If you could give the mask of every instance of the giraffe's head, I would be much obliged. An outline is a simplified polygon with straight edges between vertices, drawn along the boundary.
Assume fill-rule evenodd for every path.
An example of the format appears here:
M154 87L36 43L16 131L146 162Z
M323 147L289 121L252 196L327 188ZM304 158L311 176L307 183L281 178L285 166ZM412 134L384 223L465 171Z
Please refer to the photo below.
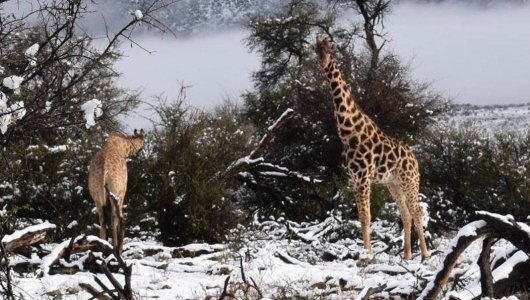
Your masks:
M137 153L144 148L144 130L142 129L138 130L134 128L134 134L129 137L129 141L131 145L130 151L130 155L136 154Z
M327 38L321 39L317 36L316 41L315 49L316 53L320 60L320 64L322 68L326 68L331 60L332 46L328 39Z
M126 135L119 133L111 133L104 148L112 149L108 151L114 151L125 157L133 155L139 152L144 146L144 133L143 128L139 131L135 129L134 134L130 135Z

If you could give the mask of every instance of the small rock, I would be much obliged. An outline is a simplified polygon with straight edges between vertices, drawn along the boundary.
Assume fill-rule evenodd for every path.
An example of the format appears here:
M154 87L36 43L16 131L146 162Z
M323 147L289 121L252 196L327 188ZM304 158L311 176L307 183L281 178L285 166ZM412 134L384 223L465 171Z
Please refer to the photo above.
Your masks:
M333 253L332 253L328 251L324 251L324 253L322 255L322 260L329 262L330 262L334 261L338 259L338 256Z
M151 249L147 248L148 249L143 249L143 255L146 256L153 256L158 253L163 252L163 249L155 248Z
M81 290L80 288L76 286L71 286L73 287L68 287L66 290L67 293L70 294L76 294L80 292Z
M220 267L217 272L218 274L216 275L226 275L230 274L232 270L228 267L224 266L222 267Z
M346 280L342 278L340 278L339 281L339 285L341 289L344 289L347 284L347 280Z
M55 297L54 298L62 296L62 292L58 289L54 289L56 290L51 290L46 292L46 295L51 297Z
M314 284L310 287L314 288L319 289L323 290L321 289L326 289L326 283L322 282L318 282Z

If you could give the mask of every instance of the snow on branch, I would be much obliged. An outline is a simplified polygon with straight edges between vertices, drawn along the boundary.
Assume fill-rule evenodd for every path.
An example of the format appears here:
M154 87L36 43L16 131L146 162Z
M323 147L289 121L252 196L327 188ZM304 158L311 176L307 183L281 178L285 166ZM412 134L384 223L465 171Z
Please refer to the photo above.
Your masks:
M269 163L266 163L263 157L258 157L258 155L277 135L284 126L288 120L292 118L294 114L294 110L289 108L283 112L281 116L269 127L266 133L261 139L255 148L251 152L250 154L235 161L228 167L224 175L225 176L236 174L255 184L256 184L256 177L277 178L290 179L310 183L321 183L322 181L289 169L281 166Z
M273 254L277 257L282 261L285 263L289 264L296 265L306 268L311 266L309 263L303 262L291 256L285 252L281 250L278 250Z
M307 243L311 243L319 240L323 238L327 234L342 227L341 220L339 220L335 217L328 217L323 221L319 223L306 226L299 226L301 225L291 221L287 221L287 229L293 234L299 238L303 241Z
M73 243L69 238L58 245L46 256L42 260L40 267L40 275L45 276L49 274L51 266L56 262L69 254L74 253L90 250L96 250L108 253L112 253L113 249L112 245L106 241L99 238L95 236L90 236L82 235L73 239Z
M86 128L89 128L95 125L95 119L103 115L103 113L102 104L100 100L96 99L92 99L84 103L81 107L84 112L84 117L86 121Z
M310 176L304 175L296 171L292 171L287 168L280 166L268 163L260 163L255 165L258 170L264 168L267 170L259 170L256 175L260 175L264 177L278 177L289 178L298 180L310 183L320 183L323 181L318 179L312 178Z
M526 277L525 281L530 280L523 270L527 270L530 266L530 228L527 224L515 221L513 217L482 211L475 214L482 219L464 226L453 240L447 251L442 264L433 279L425 288L418 299L436 299L447 282L459 256L471 243L480 238L486 236L483 245L483 249L479 259L481 278L480 282L471 287L467 287L465 292L460 293L451 292L451 297L455 299L468 299L479 295L492 297L492 292L511 288L517 280L523 280L521 276ZM500 238L507 240L520 250L514 254L492 272L489 252L494 239Z
M45 238L48 232L55 230L56 225L47 222L41 224L30 226L22 230L15 231L14 233L4 236L1 241L4 246L5 252L12 252L17 249L23 247L32 245L41 241Z
M294 109L288 108L269 128L256 147L252 150L250 154L233 162L227 169L225 173L229 175L238 173L246 169L250 166L264 161L263 157L257 157L258 153L261 152L266 145L275 138L278 133L287 121L287 120L291 119L294 113Z

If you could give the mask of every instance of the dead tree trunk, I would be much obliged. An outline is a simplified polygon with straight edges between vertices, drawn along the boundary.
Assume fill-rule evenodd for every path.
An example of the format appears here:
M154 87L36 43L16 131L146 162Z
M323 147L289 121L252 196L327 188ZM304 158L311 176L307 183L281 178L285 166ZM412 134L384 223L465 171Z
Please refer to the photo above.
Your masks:
M13 291L11 275L11 269L7 255L7 253L2 243L0 243L0 294L6 299L10 300L14 300L15 296Z
M81 283L79 286L90 294L95 298L99 299L132 300L134 299L131 285L132 269L132 265L127 265L116 248L114 254L118 262L119 267L123 270L124 274L125 282L123 286L114 276L107 266L104 261L101 260L97 263L100 269L106 276L113 287L113 289L106 286L98 277L94 276L94 279L103 291L99 291L88 283Z
M4 236L1 241L5 252L8 253L12 252L20 248L25 247L41 242L45 238L47 234L55 229L56 225L48 223L30 226L22 230L17 231L9 235Z
M494 242L494 238L488 236L484 239L481 253L478 262L479 266L481 275L481 282L482 296L487 297L493 297L494 290L490 256L491 248Z
M512 288L517 281L530 282L530 271L528 271L530 264L528 257L530 252L530 228L525 224L516 222L511 216L506 216L485 212L476 212L481 220L473 222L463 227L453 241L452 247L447 253L442 266L435 276L434 280L429 283L423 291L418 299L436 299L444 286L446 284L460 254L474 241L481 237L487 236L483 243L483 249L479 259L479 264L481 272L481 284L483 296L499 296L493 294L500 291ZM491 273L490 252L491 246L495 238L501 238L507 240L526 254L525 258L518 259L516 264L513 265L508 281L504 280L497 282L493 282L493 278ZM520 275L514 283L512 274L516 274Z
M458 235L452 243L453 246L447 254L443 262L443 266L437 273L433 281L431 281L423 291L418 300L435 300L442 289L448 281L451 273L461 253L476 240L486 235L492 233L491 229L488 228L486 221L475 221L465 226L460 230Z

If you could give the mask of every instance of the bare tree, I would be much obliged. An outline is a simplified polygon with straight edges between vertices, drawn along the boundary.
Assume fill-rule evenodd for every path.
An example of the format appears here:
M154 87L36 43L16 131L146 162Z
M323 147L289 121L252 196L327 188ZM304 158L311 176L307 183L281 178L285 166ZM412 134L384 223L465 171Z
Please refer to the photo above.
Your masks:
M104 126L118 128L114 117L130 110L138 103L138 97L136 93L119 89L113 84L119 74L113 68L113 63L122 55L117 50L120 41L125 40L137 45L131 35L140 27L153 27L165 31L166 27L152 16L155 12L168 6L171 2L164 0L157 0L131 13L131 19L113 34L107 27L106 37L96 43L94 37L86 31L81 22L91 12L84 0L54 0L40 2L23 16L17 17L13 14L9 15L0 7L0 145L5 145L24 136L28 131L45 132L72 127L81 127L85 125L85 115L90 113L84 105L93 99L98 99L94 103L102 112L101 116L96 115Z

